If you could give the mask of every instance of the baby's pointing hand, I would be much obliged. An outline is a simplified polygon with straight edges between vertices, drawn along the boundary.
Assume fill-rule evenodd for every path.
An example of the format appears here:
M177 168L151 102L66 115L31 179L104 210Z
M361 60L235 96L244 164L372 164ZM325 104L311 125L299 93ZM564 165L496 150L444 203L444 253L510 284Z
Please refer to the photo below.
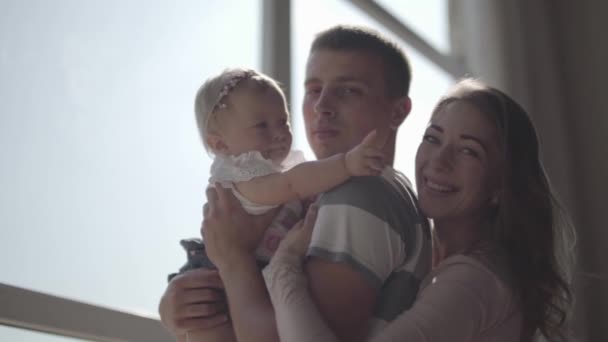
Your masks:
M345 164L347 169L351 176L362 176L379 175L385 167L384 159L384 155L378 145L378 135L375 129L373 130L363 139L361 143L345 154Z

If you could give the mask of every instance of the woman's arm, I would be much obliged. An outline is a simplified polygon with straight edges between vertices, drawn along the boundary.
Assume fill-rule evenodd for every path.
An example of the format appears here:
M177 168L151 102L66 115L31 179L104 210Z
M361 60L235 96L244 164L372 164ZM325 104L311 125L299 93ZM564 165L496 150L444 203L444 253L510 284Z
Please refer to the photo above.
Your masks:
M514 312L514 298L511 291L489 270L464 258L443 266L440 272L435 275L433 282L424 289L412 308L400 315L370 341L377 342L399 341L418 342L429 341L440 342L473 340L490 327L496 327L506 323L512 326L502 328L502 333L510 336L496 336L505 341L516 340L521 328L516 319L505 323L507 318ZM276 315L277 327L281 342L306 342L310 341L337 342L337 337L325 323L308 290L306 277L302 269L303 251L296 252L281 245L264 274ZM305 226L300 232L294 231L289 233L284 242L288 244L294 241L293 235L305 236L311 234L305 230L312 228Z
M229 190L219 187L207 190L208 204L202 231L208 255L218 269L228 301L229 310L235 335L238 341L269 342L278 341L274 313L260 270L255 259L255 250L276 211L272 211L262 215L251 216L246 213L239 202Z
M236 183L237 190L250 201L264 205L278 205L293 200L306 198L328 190L342 183L352 176L359 176L378 175L382 170L384 165L381 151L375 147L375 130L365 137L361 143L345 154L341 153L321 160L302 163L284 172L255 178L249 181Z

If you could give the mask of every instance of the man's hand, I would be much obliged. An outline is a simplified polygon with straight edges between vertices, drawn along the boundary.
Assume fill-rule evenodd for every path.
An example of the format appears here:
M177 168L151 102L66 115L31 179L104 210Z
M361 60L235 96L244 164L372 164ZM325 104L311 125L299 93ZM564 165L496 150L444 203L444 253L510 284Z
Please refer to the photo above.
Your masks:
M379 175L385 167L383 151L378 147L378 138L375 130L369 133L362 141L359 145L356 146L345 154L345 167L351 176L366 176Z
M223 293L223 285L217 271L201 268L178 275L171 281L161 299L159 306L159 312L163 325L176 336L182 335L189 331L208 329L224 324L228 322L226 298Z
M207 193L207 204L204 209L204 219L201 230L207 253L212 262L222 271L225 267L239 262L245 258L254 258L255 251L261 240L267 228L276 214L278 208L261 215L250 215L242 208L241 204L231 191L223 188L219 184L214 188L208 188Z

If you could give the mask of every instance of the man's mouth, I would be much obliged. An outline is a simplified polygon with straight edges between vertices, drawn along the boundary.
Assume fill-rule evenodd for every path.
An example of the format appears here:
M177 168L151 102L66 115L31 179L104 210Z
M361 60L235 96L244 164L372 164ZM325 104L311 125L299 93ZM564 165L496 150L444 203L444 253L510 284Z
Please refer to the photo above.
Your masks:
M332 138L338 135L339 131L335 129L327 128L323 128L321 129L316 129L312 131L312 135L318 139L323 140Z

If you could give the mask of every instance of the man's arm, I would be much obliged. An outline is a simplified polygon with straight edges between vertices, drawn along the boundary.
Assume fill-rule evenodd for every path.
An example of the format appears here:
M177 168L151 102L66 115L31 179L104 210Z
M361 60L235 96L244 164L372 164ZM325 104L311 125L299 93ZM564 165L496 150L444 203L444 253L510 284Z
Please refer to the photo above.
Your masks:
M322 196L316 222L313 229L310 247L308 252L309 260L305 264L305 271L309 280L310 292L322 315L340 341L364 341L370 332L372 315L377 303L382 285L395 269L401 265L405 258L405 247L400 233L393 227L400 227L394 215L404 210L399 206L398 195L386 181L379 177L360 177L353 179Z
M327 261L317 257L312 257L305 265L305 271L308 278L311 294L321 314L340 341L364 341L369 331L369 321L371 317L378 291L372 287L360 272L356 271L349 265L345 263Z

